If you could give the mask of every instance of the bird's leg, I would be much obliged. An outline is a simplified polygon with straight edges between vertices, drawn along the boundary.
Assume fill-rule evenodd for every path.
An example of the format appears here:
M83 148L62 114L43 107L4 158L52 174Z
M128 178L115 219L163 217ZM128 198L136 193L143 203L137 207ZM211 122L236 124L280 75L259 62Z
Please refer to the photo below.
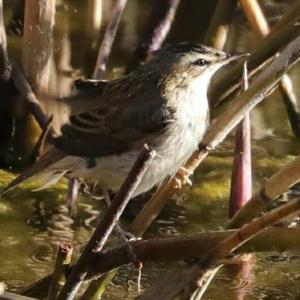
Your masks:
M114 230L115 232L122 242L125 243L127 252L127 257L128 255L129 260L137 266L139 265L139 262L137 257L132 247L129 243L129 242L138 240L138 238L134 235L133 234L122 229L119 223L119 222L115 225ZM106 205L107 205L108 208L111 204L111 198L108 190L106 189L102 189Z
M78 195L78 193L80 186L79 180L75 178L73 178L69 180L68 187L68 191L66 201L67 207L69 211L69 213L73 216L75 216L77 212L76 209L76 202Z
M123 230L119 223L119 221L115 226L114 230L117 235L121 240L123 242L127 244L129 242L137 240L136 236L133 234L127 231ZM104 199L107 207L109 207L111 204L111 198L108 190L106 189L102 189L103 191Z
M177 188L180 189L181 189L182 186L186 184L192 187L192 182L190 178L188 177L191 176L193 173L194 172L184 167L180 167L180 168L177 173L175 177L176 182L177 184Z

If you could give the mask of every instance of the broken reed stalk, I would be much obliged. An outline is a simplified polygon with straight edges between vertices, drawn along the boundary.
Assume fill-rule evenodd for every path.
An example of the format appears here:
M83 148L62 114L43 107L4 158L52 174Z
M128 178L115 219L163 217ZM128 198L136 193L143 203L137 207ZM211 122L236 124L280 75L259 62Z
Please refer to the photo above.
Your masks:
M135 55L139 61L144 61L148 59L154 52L161 48L161 46L170 30L172 24L176 15L177 10L181 0L154 0L152 6L152 10L144 33L141 38L135 51Z
M65 244L61 244L60 246L59 244L54 270L51 277L52 277L49 289L48 296L47 300L55 300L59 292L64 284L66 280L66 270L68 269L71 262L72 253L73 251L73 247L69 245Z
M208 130L199 146L199 150L195 151L186 163L184 167L192 172L194 171L205 158L211 150L215 148L218 144L222 142L228 134L242 119L250 110L267 97L277 84L280 79L279 75L286 71L295 61L298 57L298 43L300 43L300 37L298 36L283 50L281 54L274 59L272 63L263 70L259 76L258 75L247 91L235 97L232 101L230 107L227 107L219 117L215 119ZM146 204L130 226L130 230L139 237L157 216L163 207L167 204L169 200L178 190L178 185L175 177L168 182L160 187L151 200Z
M101 45L99 49L97 60L92 78L97 79L102 78L105 73L108 59L111 52L113 42L116 35L120 20L127 1L128 0L116 0L113 7L110 20L105 32Z
M241 123L237 126L235 140L235 145L233 162L231 182L230 196L229 203L229 216L230 218L242 207L249 201L252 196L252 176L251 153L251 138L250 117L249 113L247 113ZM248 76L247 65L245 61L244 65L242 85L242 90L247 92L248 86Z
M155 151L146 146L145 147L138 157L135 163L121 187L119 191L114 198L111 204L103 218L100 222L91 238L87 244L83 252L68 278L66 283L57 298L57 300L68 300L73 299L87 274L87 270L86 269L91 259L92 254L101 251L105 243L124 210L129 201L155 155Z
M228 236L223 240L201 260L196 264L180 273L173 276L169 276L161 281L159 285L152 290L147 291L140 297L137 299L142 300L158 299L159 294L159 299L170 300L183 293L182 299L190 299L191 296L196 297L192 299L200 299L202 295L197 295L198 291L196 290L202 290L205 285L209 282L214 274L215 270L221 266L220 259L224 258L247 242L249 240L264 230L269 226L277 222L281 219L300 210L300 198L293 200L282 206L271 211L260 217L255 219L250 223L244 226Z
M300 117L299 110L297 102L297 98L294 92L293 85L292 81L289 75L285 74L282 78L279 87L288 115L292 130L296 137L300 137ZM270 29L267 21L261 8L259 4L256 0L240 0L241 6L251 26L258 36L263 38L270 34ZM299 9L299 3L297 7L293 7L293 9ZM294 12L291 12L286 15L294 14Z
M204 44L209 45L217 49L222 50L226 42L230 24L236 8L238 0L219 0L217 3L214 14L213 15L212 20L207 31L206 36L204 40Z

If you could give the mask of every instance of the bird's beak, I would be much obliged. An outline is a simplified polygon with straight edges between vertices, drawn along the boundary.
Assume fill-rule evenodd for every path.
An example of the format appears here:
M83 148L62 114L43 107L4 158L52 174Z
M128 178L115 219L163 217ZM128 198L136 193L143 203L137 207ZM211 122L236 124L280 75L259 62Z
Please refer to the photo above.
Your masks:
M219 68L232 62L237 60L244 59L244 60L251 54L247 53L242 53L244 54L229 55L224 58L222 58L218 61L215 64L216 67Z

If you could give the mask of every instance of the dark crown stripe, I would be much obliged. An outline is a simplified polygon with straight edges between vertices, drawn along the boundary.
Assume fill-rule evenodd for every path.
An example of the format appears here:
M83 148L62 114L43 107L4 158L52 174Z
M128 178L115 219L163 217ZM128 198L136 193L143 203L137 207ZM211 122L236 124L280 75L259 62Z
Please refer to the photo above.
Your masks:
M224 52L216 50L216 49L206 46L199 44L187 42L183 42L185 43L179 43L174 45L170 45L166 47L167 50L171 52L176 54L176 53L180 54L181 53L185 53L189 51L192 52L194 52L202 54L213 54L217 56L223 56L224 54Z

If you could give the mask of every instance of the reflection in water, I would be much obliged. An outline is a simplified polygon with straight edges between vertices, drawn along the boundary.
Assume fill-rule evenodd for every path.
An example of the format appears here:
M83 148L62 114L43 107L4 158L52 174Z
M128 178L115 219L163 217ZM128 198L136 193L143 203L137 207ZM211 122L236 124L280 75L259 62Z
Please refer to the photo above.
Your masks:
M235 284L232 288L234 291L235 299L238 300L242 300L247 299L247 297L252 291L253 284L255 281L254 269L255 263L255 256L253 255L244 255L244 257L242 256L240 262L238 257L237 259L237 263L235 264L226 265L225 267L227 272L237 279Z
M83 224L86 228L91 229L95 228L96 224L97 226L97 221L99 217L99 209L95 209L92 205L85 203L80 203L79 206L84 209L81 211L86 215L83 221Z
M58 245L64 242L68 244L73 244L74 240L74 232L71 227L74 222L73 221L68 214L68 211L65 205L59 204L52 209L47 208L44 201L37 200L33 202L34 211L32 216L28 221L28 223L35 228L35 233L33 236L33 241L36 245L36 249L30 256L27 262L27 266L40 276L45 274L47 270L52 270L55 261Z
M70 216L69 211L66 205L58 205L55 212L53 214L50 218L48 222L47 230L49 233L50 243L57 246L62 243L69 244L73 244L74 236L74 232L71 227L72 226L74 222Z

